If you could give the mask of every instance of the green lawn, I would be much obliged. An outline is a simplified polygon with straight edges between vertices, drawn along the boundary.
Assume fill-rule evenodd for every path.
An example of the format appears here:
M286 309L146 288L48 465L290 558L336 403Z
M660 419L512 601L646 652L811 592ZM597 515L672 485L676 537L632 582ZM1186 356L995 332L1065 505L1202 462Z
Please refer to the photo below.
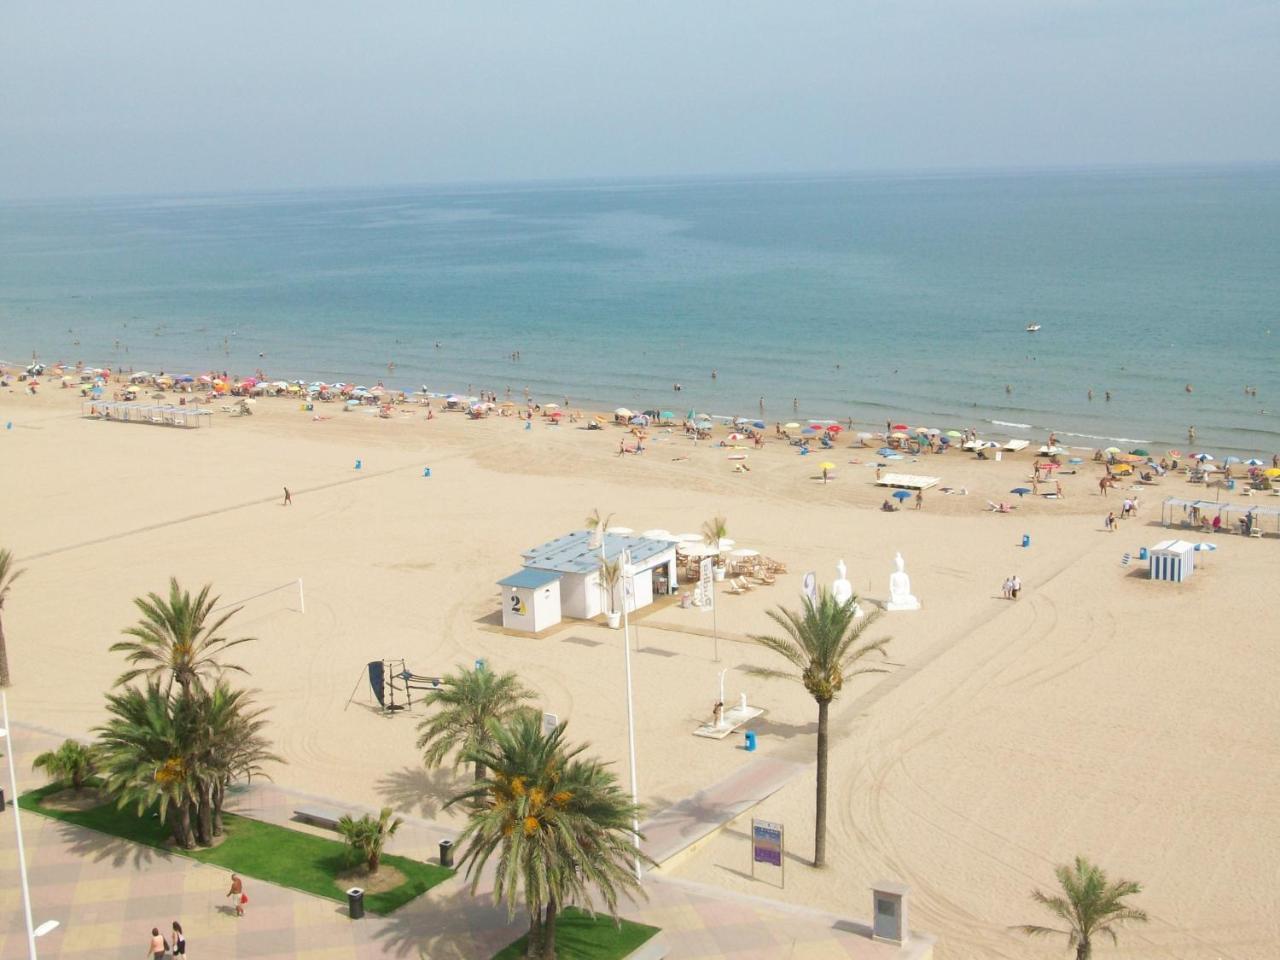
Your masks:
M25 793L19 801L23 809L140 844L156 847L253 878L345 903L345 894L335 882L335 876L348 868L345 846L340 842L231 814L223 814L226 839L215 848L186 851L164 845L171 832L153 816L137 817L131 808L117 810L113 802L80 813L46 809L39 805L44 797L64 788L58 783ZM400 886L381 893L366 893L365 904L367 911L385 916L453 875L454 870L386 854L381 863L397 868L407 878Z
M621 960L660 932L659 928L624 920L619 928L612 918L601 914L594 918L584 911L569 906L559 917L556 926L556 947L559 960ZM524 954L526 937L522 936L493 956L492 960L520 960Z

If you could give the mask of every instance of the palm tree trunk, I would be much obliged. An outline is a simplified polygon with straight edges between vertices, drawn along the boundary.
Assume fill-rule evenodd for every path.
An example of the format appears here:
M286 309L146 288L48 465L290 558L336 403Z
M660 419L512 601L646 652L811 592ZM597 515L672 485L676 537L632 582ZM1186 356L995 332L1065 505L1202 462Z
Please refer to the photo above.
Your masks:
M1087 938L1083 938L1077 943L1076 956L1076 960L1091 960L1091 941Z
M7 650L3 626L3 620L0 616L0 688L7 688L10 684L10 676L7 655Z
M825 866L825 856L827 817L828 753L828 719L829 701L818 700L817 766L816 789L815 841L814 866L819 868Z
M212 790L211 786L202 783L196 809L196 837L199 844L205 846L213 845L213 811Z
M548 905L544 923L542 960L556 960L556 923L558 912L558 905L553 897Z
M525 960L539 960L542 955L543 925L542 908L537 906L531 914L530 925L526 938Z
M484 779L487 774L487 768L480 762L475 762L474 779L476 783Z
M181 801L175 805L177 809L174 821L173 833L176 843L184 849L193 849L195 845L192 834L191 807L187 802Z
M225 783L220 781L214 786L212 797L213 815L212 832L214 837L221 836L224 831L222 815L222 810L225 793Z

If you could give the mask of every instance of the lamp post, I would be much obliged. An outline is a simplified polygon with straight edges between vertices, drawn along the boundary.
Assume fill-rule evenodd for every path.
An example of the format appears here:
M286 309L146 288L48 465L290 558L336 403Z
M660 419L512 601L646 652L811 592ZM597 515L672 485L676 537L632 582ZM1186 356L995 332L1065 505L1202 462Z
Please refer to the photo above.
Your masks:
M634 725L628 606L634 589L630 569L630 552L625 550L622 554L624 591L623 602L624 654L626 687L627 722L629 751L630 782L633 810L638 809L638 798ZM642 879L638 814L633 812L633 840L636 851L634 867L637 880Z
M18 801L13 741L9 732L10 728L6 692L0 688L0 707L2 707L3 725L0 729L0 737L6 741L9 765L9 778L13 799L14 821L18 855L29 955L30 960L38 960L35 940L58 926L57 921L47 921L38 928L33 927L32 913L23 839L20 820L20 807Z

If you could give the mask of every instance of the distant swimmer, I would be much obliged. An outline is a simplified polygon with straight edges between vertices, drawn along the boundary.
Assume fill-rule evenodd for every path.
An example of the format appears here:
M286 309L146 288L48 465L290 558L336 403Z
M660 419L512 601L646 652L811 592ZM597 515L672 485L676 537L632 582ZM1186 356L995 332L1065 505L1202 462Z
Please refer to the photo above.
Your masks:
M759 399L759 410L762 415L765 411L765 401L762 395Z
M682 388L681 384L677 382L673 384L673 391L680 392Z
M793 398L793 412L798 412L798 398Z
M1194 426L1189 426L1188 431L1188 443L1194 443L1196 439L1196 432Z
M711 370L711 379L714 380L718 379L718 373L716 369Z
M1094 394L1091 387L1087 392L1087 399L1092 402Z
M1193 387L1189 382L1185 387L1185 392L1189 394L1193 392Z
M1104 392L1104 400L1108 402L1112 399L1110 390Z
M1012 392L1012 388L1010 384L1006 384L1005 387L1005 391L1007 395L1011 394Z

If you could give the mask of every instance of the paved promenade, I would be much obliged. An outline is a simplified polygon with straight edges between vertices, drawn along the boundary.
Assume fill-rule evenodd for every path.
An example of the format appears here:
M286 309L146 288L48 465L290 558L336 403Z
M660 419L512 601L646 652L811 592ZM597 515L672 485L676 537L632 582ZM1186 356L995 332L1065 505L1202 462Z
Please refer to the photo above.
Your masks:
M427 958L484 960L523 931L523 918L508 921L505 909L494 908L486 882L473 897L464 879L455 877L387 917L350 921L344 904L246 879L250 901L245 919L236 919L226 895L230 875L224 870L24 812L22 818L36 924L53 919L61 926L37 942L41 958L142 957L152 927L182 921L195 958ZM856 922L673 879L650 876L644 885L649 898L624 910L626 917L661 927L670 957L684 960L802 958L816 960L896 960L924 956L925 941L909 952L870 941ZM27 956L11 799L0 819L0 960ZM341 806L323 798L311 798L266 784L257 784L235 796L234 809L246 815L307 830L290 820L292 809L306 799ZM439 840L454 834L451 828L408 817L389 849L409 856L434 858ZM14 725L20 787L27 790L41 782L29 772L33 756L60 741L50 734ZM704 824L721 818L710 806L715 797L731 801L724 784L703 793L688 811ZM664 824L659 836L699 834L670 813L654 819ZM781 774L780 768L765 776L759 768L743 781L757 789Z

